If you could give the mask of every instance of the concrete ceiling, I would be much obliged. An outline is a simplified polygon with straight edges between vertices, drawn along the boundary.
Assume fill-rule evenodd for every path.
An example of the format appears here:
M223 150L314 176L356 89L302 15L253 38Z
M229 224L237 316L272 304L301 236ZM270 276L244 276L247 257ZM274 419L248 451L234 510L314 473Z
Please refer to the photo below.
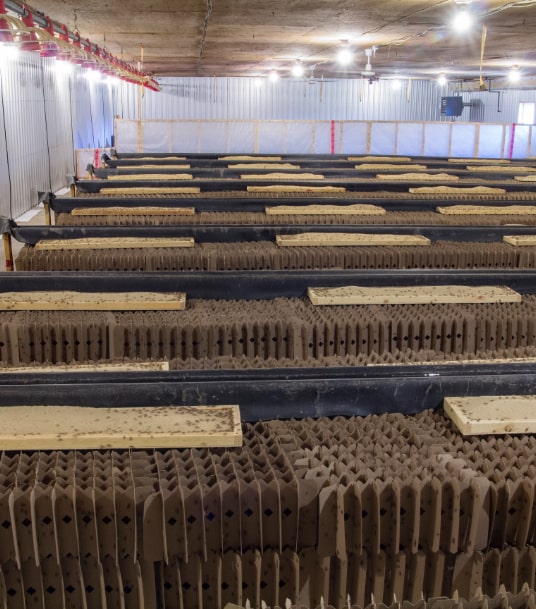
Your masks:
M496 0L458 4L453 0L132 0L88 0L84 3L67 0L36 0L31 6L73 29L77 28L83 36L130 62L140 61L140 44L144 47L143 68L157 76L263 76L276 69L282 77L289 77L292 64L299 58L306 69L306 75L327 78L360 77L366 63L365 49L376 46L371 66L378 76L434 77L443 71L452 79L478 79L483 24L487 29L484 57L484 76L496 78L504 74L512 65L518 65L525 77L536 75L536 0L522 0L507 2ZM475 24L468 34L457 34L450 25L455 13L465 7L474 15ZM342 69L335 58L342 41L348 41L355 54L351 66Z

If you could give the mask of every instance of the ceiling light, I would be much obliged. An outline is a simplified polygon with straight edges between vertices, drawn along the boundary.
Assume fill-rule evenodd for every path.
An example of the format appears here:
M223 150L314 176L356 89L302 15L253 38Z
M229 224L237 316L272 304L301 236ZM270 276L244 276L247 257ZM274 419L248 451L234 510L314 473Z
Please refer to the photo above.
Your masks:
M402 84L401 80L397 78L398 79L394 79L391 84L393 90L397 91L401 89L402 88Z
M437 79L437 84L442 87L446 85L448 81L446 76L444 75L446 74L440 74Z
M274 83L278 81L279 79L279 75L277 71L276 70L272 70L269 74L269 76L268 77L270 82Z
M347 66L351 64L353 60L353 54L351 50L348 46L344 46L338 51L337 58L337 62L342 66Z
M304 73L304 69L303 65L300 60L297 60L295 64L292 66L291 73L295 78L298 78L303 77Z
M253 82L254 87L257 89L261 88L263 83L262 79L258 77L256 77Z
M519 82L521 78L521 74L518 67L517 66L513 66L510 71L508 75L508 78L511 83L517 83Z
M473 18L471 14L468 10L464 9L457 13L453 20L452 24L454 29L459 33L464 33L470 30L473 23Z

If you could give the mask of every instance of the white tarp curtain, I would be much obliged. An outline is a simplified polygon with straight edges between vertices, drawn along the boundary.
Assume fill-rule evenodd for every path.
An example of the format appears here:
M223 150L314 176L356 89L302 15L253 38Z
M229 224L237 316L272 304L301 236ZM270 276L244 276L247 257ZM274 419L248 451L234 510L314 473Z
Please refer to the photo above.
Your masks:
M370 121L290 121L282 120L256 121L152 120L140 121L125 119L115 119L116 148L120 152L182 152L186 153L309 154L319 153L392 155L499 158L523 158L534 155L536 147L535 126L521 125L512 126L495 124L469 123Z

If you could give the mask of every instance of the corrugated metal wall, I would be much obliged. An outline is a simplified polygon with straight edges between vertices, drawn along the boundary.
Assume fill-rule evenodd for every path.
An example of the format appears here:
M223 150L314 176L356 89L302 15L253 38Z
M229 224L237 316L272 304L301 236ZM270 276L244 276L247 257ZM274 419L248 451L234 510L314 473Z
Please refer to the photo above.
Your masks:
M361 79L329 80L316 79L312 82L282 79L275 83L263 79L259 87L254 78L165 78L159 79L162 86L162 93L147 91L141 101L142 119L270 120L440 120L440 105L441 91L434 83L427 81L403 81L401 90L394 90L390 81L369 82ZM137 92L132 88L128 91L122 90L117 97L115 113L122 118L133 119L138 118L138 103Z
M522 102L536 103L536 91L532 90L510 90L506 89L501 91L481 92L463 92L461 93L465 103L470 103L474 106L463 113L462 120L478 120L482 122L492 122L512 124L517 122L518 118L519 104ZM454 95L459 95L461 92L455 92ZM471 119L469 119L469 110L471 113Z
M63 72L61 63L51 59L41 59L37 53L22 52L13 58L0 54L0 91L2 112L0 118L0 215L16 217L37 204L37 191L57 190L66 184L66 175L74 173L74 147L111 146L113 133L114 86L103 83L90 82L84 75L86 71L79 68L69 73Z

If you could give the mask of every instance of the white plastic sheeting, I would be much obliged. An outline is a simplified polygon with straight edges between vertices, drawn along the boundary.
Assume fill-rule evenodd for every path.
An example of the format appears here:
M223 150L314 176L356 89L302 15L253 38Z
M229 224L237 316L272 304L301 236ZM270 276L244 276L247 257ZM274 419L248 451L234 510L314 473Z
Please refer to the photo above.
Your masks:
M103 147L111 144L113 135L113 113L115 89L113 85L88 81L85 76L86 70L78 68L70 72L63 71L65 66L53 59L41 59L37 53L21 52L15 57L6 57L6 53L0 50L0 178L0 215L16 217L37 204L37 191L57 190L66 184L66 176L74 173L74 147ZM126 90L133 85L125 85Z
M115 130L117 151L124 152L243 153L248 154L311 154L316 153L392 155L499 158L523 158L535 155L536 141L536 126L449 122L353 121L261 121L147 120L143 121L116 119Z

